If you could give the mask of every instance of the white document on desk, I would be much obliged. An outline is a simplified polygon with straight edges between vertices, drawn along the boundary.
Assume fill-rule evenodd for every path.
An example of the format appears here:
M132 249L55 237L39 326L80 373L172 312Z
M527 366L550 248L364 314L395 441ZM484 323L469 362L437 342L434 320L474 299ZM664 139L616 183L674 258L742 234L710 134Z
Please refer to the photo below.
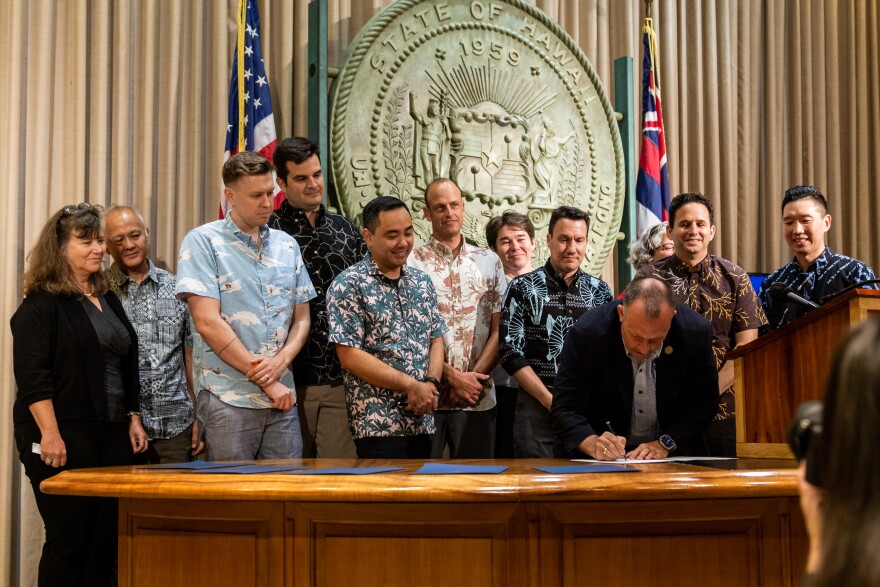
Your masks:
M682 456L680 457L670 457L658 459L645 459L641 460L635 459L625 459L621 458L613 461L590 459L572 459L572 462L597 463L623 463L623 462L635 464L658 463L678 462L701 461L728 460L735 460L737 457L706 457Z

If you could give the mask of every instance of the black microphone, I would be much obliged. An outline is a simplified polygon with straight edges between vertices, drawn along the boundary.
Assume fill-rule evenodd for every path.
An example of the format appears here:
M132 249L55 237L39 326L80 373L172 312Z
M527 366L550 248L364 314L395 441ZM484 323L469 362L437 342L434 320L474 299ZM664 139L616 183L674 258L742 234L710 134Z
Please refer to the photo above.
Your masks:
M774 282L769 289L769 294L774 300L781 301L788 301L814 310L820 306L796 294L789 285L779 282Z
M827 295L820 299L820 304L823 304L835 297L855 289L860 289L867 285L880 284L880 279L873 279L869 280L865 280L851 285L843 289Z

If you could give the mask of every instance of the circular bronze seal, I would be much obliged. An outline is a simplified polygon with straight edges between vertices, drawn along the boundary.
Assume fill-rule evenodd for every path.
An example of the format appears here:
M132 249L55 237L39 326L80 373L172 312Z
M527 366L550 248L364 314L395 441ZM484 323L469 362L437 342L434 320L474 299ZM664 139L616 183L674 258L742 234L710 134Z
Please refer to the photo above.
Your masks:
M365 203L378 195L396 196L412 209L418 240L430 237L431 225L423 219L423 188L436 177L449 177L460 186L468 211L462 231L470 241L485 246L485 226L490 218L512 208L529 216L536 227L535 267L548 257L545 235L552 209L566 204L586 210L592 221L583 269L598 275L617 240L624 199L624 163L615 115L595 70L571 38L542 11L522 0L399 0L378 13L359 33L333 87L330 142L333 177L343 214L357 219Z

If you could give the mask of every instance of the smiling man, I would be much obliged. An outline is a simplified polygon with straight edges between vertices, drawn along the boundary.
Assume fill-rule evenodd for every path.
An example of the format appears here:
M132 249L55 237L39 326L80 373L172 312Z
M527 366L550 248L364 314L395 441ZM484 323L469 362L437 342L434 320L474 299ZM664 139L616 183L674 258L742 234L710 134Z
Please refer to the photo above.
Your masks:
M798 295L805 299L816 303L850 286L875 279L875 274L867 264L843 255L834 253L825 245L825 237L831 226L831 220L826 199L820 190L812 186L796 186L786 190L782 203L782 225L784 239L794 255L792 260L769 276L761 286L760 297L769 322L769 330L779 328L805 313L809 309L786 300L775 300L770 294L770 287L775 283L787 284ZM877 284L865 284L864 288L877 289Z
M335 344L340 361L345 371L344 380L350 429L360 458L430 458L435 425L432 413L438 405L444 357L443 336L447 327L437 307L437 297L431 279L420 270L406 265L414 240L413 220L405 204L397 198L379 196L366 204L363 210L363 235L370 252L363 259L338 275L329 289L327 299L330 341Z
M554 210L549 221L547 240L550 257L543 267L516 278L510 283L503 305L499 333L501 364L519 383L514 430L514 453L517 458L553 458L553 432L550 421L553 384L557 369L557 362L567 332L584 312L613 300L610 289L605 282L582 271L580 265L584 258L588 239L589 219L586 213L578 208L564 206Z
M242 152L231 157L223 166L224 193L232 207L227 217L190 230L181 244L178 269L177 295L188 302L195 332L193 357L199 424L204 433L209 460L282 459L301 457L302 443L293 378L288 366L304 345L309 331L309 300L316 296L295 240L283 232L268 228L267 223L272 213L274 188L273 164L255 152Z
M720 408L716 419L705 433L711 454L715 456L735 456L735 408L732 365L725 365L726 354L734 347L757 339L759 327L766 324L766 318L747 274L742 268L724 258L709 254L708 248L716 233L714 222L714 206L708 198L698 192L677 195L670 203L667 233L674 243L674 255L642 267L638 274L658 277L667 281L672 287L676 300L687 305L710 321L713 328L713 348L719 373Z
M269 226L283 231L296 239L316 293L310 304L311 328L307 344L294 360L292 366L297 392L303 439L303 458L356 458L356 450L348 428L342 369L333 344L328 339L326 294L335 276L364 257L367 249L359 230L346 218L327 211L324 205L324 177L317 144L304 137L292 137L281 140L273 154L278 184L285 194L285 200L269 221Z
M559 368L555 382L551 415L557 439L556 456L567 458L588 456L600 460L665 458L670 455L701 455L706 451L702 435L718 409L717 376L712 348L712 328L700 315L681 304L676 305L669 284L656 278L638 277L628 285L623 299L589 312L578 321L568 334L559 361Z
M146 463L185 462L205 449L194 420L194 403L187 385L192 383L192 342L187 304L175 297L176 276L158 267L150 260L150 236L142 215L134 208L126 206L113 206L104 215L104 225L107 248L114 261L107 273L111 288L120 300L138 336L138 367L141 390L139 398L141 421L150 441L146 451L140 457Z
M437 430L434 436L432 458L441 458L447 445L451 459L493 458L496 429L496 392L490 375L498 360L498 329L502 298L507 282L500 259L493 251L466 243L461 231L465 215L465 208L460 189L453 181L443 178L432 181L425 191L424 215L432 224L432 235L427 243L413 250L408 263L428 274L436 289L440 313L450 328L444 336L445 357L439 406L434 414Z

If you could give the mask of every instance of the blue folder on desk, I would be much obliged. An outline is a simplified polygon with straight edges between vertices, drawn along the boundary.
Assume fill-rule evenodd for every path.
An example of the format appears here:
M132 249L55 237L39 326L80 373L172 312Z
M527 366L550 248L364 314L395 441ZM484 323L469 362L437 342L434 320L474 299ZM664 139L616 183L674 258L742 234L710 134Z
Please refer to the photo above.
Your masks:
M491 466L469 465L453 464L427 463L418 470L410 474L417 475L417 474L430 475L457 474L501 474L509 468L505 466Z
M251 474L274 473L285 473L306 468L302 466L266 465L245 465L243 466L229 466L221 468L215 468L201 469L194 472L201 474Z
M406 469L402 467L352 467L350 468L329 468L292 471L288 474L297 475L361 475L381 473L395 471Z
M191 461L193 462L172 463L168 464L146 465L137 467L150 470L165 470L169 469L188 470L213 469L246 466L253 464L248 462L237 463L201 461Z

